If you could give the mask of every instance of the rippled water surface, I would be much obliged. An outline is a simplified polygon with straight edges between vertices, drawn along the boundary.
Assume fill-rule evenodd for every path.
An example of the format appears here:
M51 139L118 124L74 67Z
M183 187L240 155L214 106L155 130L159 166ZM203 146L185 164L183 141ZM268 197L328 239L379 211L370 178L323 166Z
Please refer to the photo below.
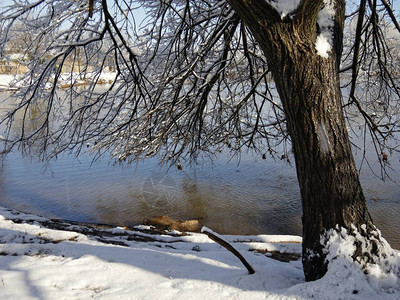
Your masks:
M82 154L78 159L65 155L52 162L47 168L42 164L28 158L24 158L18 153L11 153L4 161L0 176L0 205L53 218L60 218L80 221L130 225L140 223L148 216L167 215L179 219L200 218L202 223L221 233L240 234L292 234L301 235L301 201L294 167L284 161L275 161L269 157L265 160L249 155L243 155L239 165L236 159L229 161L223 154L212 163L208 162L197 165L183 165L183 170L161 168L155 159L149 159L127 167L109 165L108 159L91 164L91 157ZM369 208L375 222L387 240L396 248L400 249L400 186L390 181L383 182L373 175L365 166L360 173ZM400 164L397 157L391 161L392 175L394 180L400 169Z

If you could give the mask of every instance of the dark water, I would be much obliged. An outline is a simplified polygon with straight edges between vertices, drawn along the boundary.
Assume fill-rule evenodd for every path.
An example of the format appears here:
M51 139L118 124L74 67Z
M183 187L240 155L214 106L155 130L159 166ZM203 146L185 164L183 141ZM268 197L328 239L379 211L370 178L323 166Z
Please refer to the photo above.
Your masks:
M19 153L11 153L4 161L0 176L0 205L53 218L60 218L79 221L129 225L141 223L144 218L157 215L168 215L177 219L201 218L202 223L221 233L234 234L290 234L301 235L301 205L299 191L294 167L283 161L275 161L268 156L266 160L250 155L243 155L239 165L236 158L228 162L227 156L222 155L213 162L206 162L200 165L183 165L183 170L160 168L156 159L149 159L127 167L109 165L107 158L91 164L91 156L83 155L77 159L67 155L60 157L47 168L42 164L28 158L22 158ZM382 181L373 175L366 166L362 168L361 177L369 208L376 224L393 247L400 249L400 186L390 181ZM395 180L400 168L398 157L391 160L391 175ZM374 168L379 169L376 164L371 164Z
M66 156L51 163L51 169L44 169L43 165L22 157L18 154L13 153L5 160L0 180L0 204L22 210L47 216L74 220L100 222L118 224L129 224L142 222L143 218L156 215L167 215L177 218L202 218L202 222L221 232L248 234L253 233L300 234L300 222L301 210L299 193L293 168L289 164L265 160L257 160L249 157L241 159L240 166L235 162L228 163L222 158L214 162L196 166L184 166L183 170L160 168L156 159L150 159L128 167L110 166L106 160L92 164L90 156L80 156L79 161L72 157Z

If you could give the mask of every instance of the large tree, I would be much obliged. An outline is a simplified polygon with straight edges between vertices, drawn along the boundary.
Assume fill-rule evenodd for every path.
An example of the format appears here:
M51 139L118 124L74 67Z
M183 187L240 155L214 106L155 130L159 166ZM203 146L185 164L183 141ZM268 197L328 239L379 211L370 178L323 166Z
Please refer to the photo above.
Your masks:
M117 160L130 162L145 157L158 155L164 163L175 164L185 158L197 159L199 153L212 154L226 147L236 152L245 147L273 155L294 156L303 205L303 263L306 280L315 280L324 275L327 269L327 253L326 242L333 231L357 236L353 258L362 265L378 263L391 253L382 253L381 238L368 213L347 131L347 124L359 122L364 133L369 133L377 150L377 157L384 168L390 151L398 151L395 133L399 131L398 112L399 87L398 62L392 56L386 30L400 33L400 28L390 2L383 0L361 0L346 17L346 3L342 0L288 1L270 0L201 0L117 1L38 0L34 1L16 1L0 10L0 51L4 51L15 30L32 31L30 68L18 96L17 106L6 115L2 122L7 124L4 153L19 145L24 151L39 153L46 160L63 151L82 151L88 142L94 145L92 149L98 156L109 150ZM101 73L109 67L115 68L116 74L107 88L95 89L101 81ZM67 60L80 64L79 74L72 73L61 82ZM83 87L77 79L91 77L89 85ZM351 37L342 56L345 33ZM58 88L67 84L71 87L66 91ZM341 78L347 93L342 95ZM349 117L346 124L343 107ZM138 16L144 14L145 18L139 22Z

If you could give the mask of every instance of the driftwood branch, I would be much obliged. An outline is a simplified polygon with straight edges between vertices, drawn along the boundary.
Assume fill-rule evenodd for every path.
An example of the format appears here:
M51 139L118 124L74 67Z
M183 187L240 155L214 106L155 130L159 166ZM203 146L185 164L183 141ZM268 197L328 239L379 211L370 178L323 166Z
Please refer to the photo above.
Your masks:
M240 260L247 269L249 273L250 274L254 274L255 272L253 268L251 266L241 254L230 244L226 241L222 239L213 232L208 228L204 226L201 230L201 232L205 234L211 239L225 248L239 258Z

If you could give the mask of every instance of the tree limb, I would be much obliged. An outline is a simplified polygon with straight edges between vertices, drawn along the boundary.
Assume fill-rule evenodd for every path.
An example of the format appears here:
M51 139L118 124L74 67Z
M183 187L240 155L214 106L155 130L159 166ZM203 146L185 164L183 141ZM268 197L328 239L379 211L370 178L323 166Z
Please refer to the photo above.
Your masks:
M239 258L239 259L243 264L246 268L248 270L249 274L254 274L255 272L253 268L251 266L241 254L230 244L226 241L217 236L216 234L206 227L201 228L201 232L205 234L211 239L225 248L237 257Z

